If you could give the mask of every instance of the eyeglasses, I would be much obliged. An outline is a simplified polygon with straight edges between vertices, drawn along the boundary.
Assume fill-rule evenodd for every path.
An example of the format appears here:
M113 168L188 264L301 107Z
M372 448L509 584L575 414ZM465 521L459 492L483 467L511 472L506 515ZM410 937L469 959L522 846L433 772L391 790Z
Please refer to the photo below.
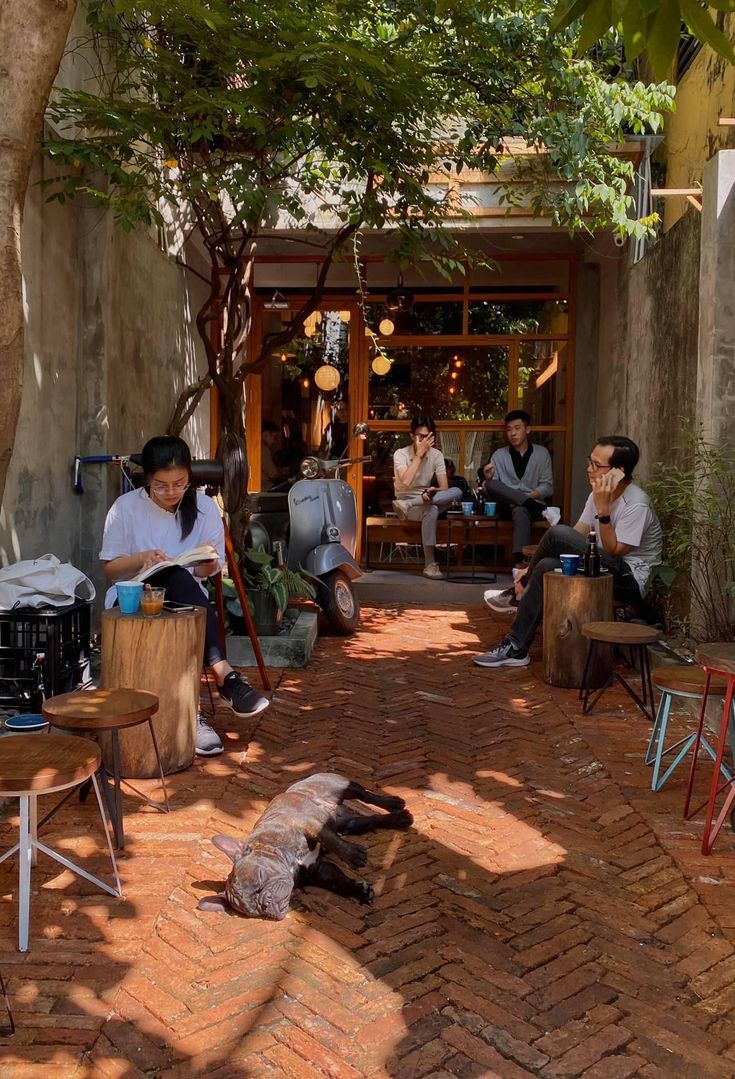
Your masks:
M152 492L158 495L164 496L170 493L178 495L183 495L190 485L187 481L183 483L177 483L170 485L158 483L151 483L150 488Z
M594 472L597 472L603 470L609 470L612 466L608 464L603 465L596 462L589 456L587 459L587 467Z

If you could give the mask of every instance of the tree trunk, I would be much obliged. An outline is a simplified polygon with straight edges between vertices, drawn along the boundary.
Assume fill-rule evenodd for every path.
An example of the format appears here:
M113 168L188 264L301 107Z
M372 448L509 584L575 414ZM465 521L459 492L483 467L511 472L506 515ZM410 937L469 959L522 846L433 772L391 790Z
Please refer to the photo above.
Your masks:
M29 173L42 128L44 111L61 59L78 0L2 0L0 7L0 310L4 314L0 323L0 501L1 504L14 443L21 398L24 357L24 315L22 301L21 251L21 223Z
M572 688L581 688L589 645L589 641L580 633L583 623L597 621L611 621L613 617L613 581L611 573L593 579L581 576L567 577L560 573L550 572L544 576L543 643L544 680L551 685ZM594 668L588 672L588 685L593 688L601 686L610 674L610 658L606 650L598 650Z

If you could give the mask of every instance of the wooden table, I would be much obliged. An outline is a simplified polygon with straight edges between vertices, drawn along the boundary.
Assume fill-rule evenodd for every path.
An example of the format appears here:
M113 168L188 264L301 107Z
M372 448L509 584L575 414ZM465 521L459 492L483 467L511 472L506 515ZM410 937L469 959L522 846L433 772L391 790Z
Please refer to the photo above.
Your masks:
M159 617L147 618L143 615L125 616L117 608L102 613L102 683L105 688L125 688L149 691L157 696L160 705L154 723L164 774L170 774L190 766L194 760L196 728L203 660L206 614L203 608L173 612L164 611ZM148 732L141 725L120 732L121 775L131 778L152 778L158 774L156 759Z
M466 515L449 512L446 517L447 525L447 580L467 580L468 574L451 574L451 546L454 541L461 549L471 547L471 558L469 579L473 582L476 578L476 545L485 541L483 534L492 531L493 535L491 542L496 549L498 545L498 526L501 518L496 514L491 516L478 514ZM494 573L490 575L484 574L479 579L488 583L496 583L498 574ZM452 539L452 533L459 531L460 539ZM462 566L465 567L464 550L462 550Z
M605 573L596 579L577 575L569 578L560 572L552 571L544 575L543 632L543 662L544 680L551 685L578 689L582 686L589 643L582 633L582 625L587 622L610 621L613 617L613 577ZM605 683L611 672L611 657L601 650L588 674L588 685L595 688Z

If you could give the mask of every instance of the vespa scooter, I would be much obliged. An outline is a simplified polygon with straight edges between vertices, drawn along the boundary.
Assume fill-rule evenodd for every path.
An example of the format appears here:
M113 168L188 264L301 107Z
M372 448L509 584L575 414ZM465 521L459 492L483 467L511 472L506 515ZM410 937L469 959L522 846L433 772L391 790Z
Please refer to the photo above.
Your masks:
M341 458L337 460L324 460L309 456L301 462L299 478L287 492L264 492L250 496L252 512L249 522L250 545L256 547L262 544L268 552L273 553L291 570L303 569L317 580L317 602L336 631L344 636L354 633L360 622L360 605L351 583L363 573L355 559L358 529L356 498L352 488L340 476L341 470L353 464L368 461L370 457ZM366 424L357 424L353 433L363 437L367 430Z

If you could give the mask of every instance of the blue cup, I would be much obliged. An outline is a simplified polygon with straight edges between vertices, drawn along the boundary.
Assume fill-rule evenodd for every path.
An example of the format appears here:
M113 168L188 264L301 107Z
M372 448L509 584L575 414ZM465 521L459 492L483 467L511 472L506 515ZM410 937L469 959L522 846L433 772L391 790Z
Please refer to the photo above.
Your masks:
M468 517L473 515L474 507L474 502L462 502L461 505L463 515Z
M576 554L561 554L559 557L561 564L563 575L569 576L573 576L577 575L580 558L580 555Z
M495 516L496 512L496 502L485 502L485 516Z
M140 606L143 587L142 582L117 582L116 587L118 601L121 612L126 615L132 615L138 612Z

